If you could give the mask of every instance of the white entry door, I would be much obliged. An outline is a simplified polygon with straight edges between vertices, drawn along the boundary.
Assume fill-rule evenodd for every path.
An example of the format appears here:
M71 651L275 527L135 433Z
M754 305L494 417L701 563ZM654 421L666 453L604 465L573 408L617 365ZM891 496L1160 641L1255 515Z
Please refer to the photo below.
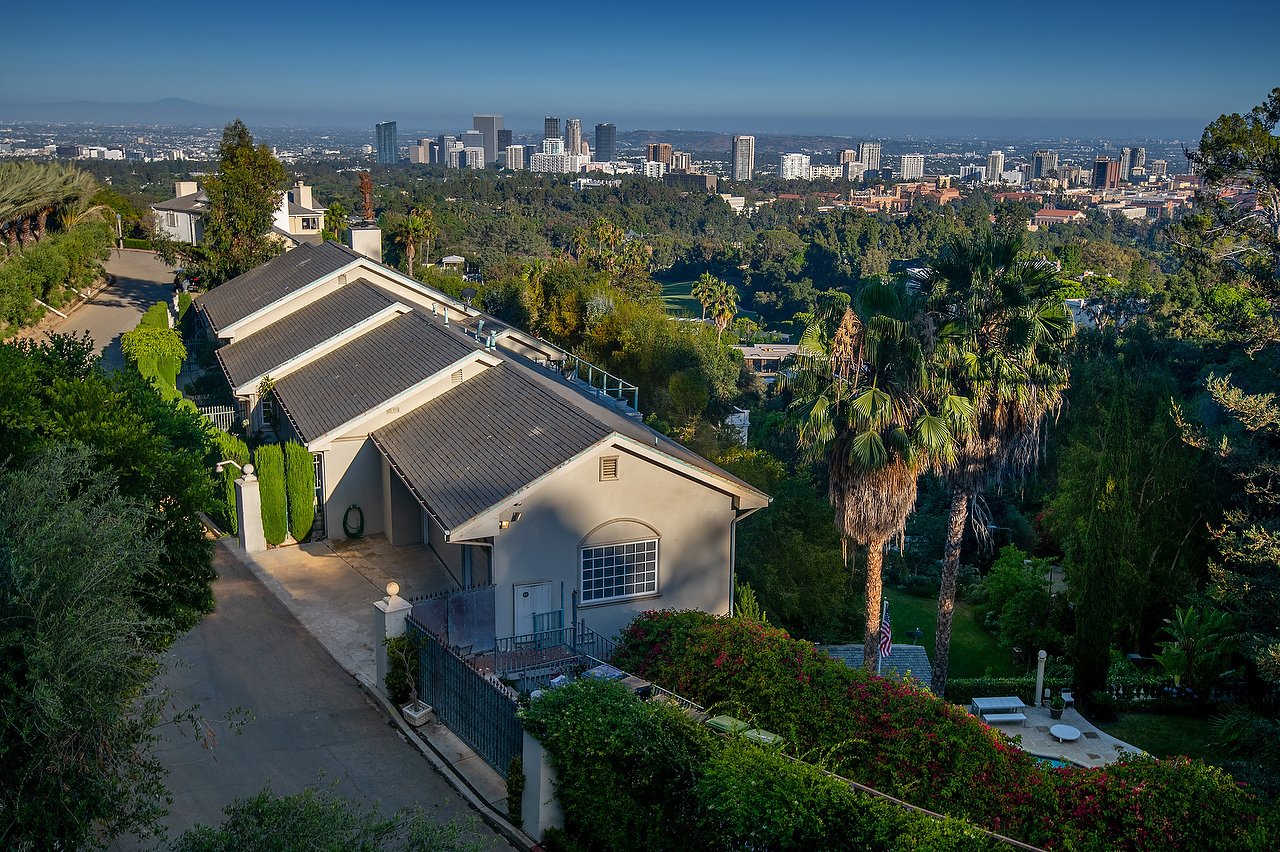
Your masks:
M535 632L534 615L548 612L559 608L558 603L553 604L552 581L544 581L537 583L514 585L514 636L521 636Z

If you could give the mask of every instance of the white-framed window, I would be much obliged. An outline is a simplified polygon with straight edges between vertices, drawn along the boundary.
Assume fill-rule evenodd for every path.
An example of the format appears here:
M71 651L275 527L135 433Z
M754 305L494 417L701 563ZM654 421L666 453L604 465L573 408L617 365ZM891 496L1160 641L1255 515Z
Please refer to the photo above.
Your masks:
M261 424L262 428L271 428L273 429L277 427L277 411L273 394L268 394L260 399Z
M581 548L581 591L583 603L599 602L656 593L658 589L658 539L646 540L586 547Z
M301 226L303 230L319 230L320 226L318 217L302 217Z
M167 227L174 228L177 226L177 216L175 213L169 212L166 215L166 223Z

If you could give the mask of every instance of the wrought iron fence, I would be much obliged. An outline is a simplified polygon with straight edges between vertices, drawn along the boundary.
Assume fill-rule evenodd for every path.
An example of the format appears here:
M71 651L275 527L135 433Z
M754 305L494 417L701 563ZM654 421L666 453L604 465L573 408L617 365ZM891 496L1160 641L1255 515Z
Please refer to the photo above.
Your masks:
M523 729L517 714L518 707L514 692L500 683L496 683L472 667L460 656L444 645L422 626L410 618L407 623L409 634L419 649L418 691L420 699L433 707L437 718L505 778L513 758L521 754Z

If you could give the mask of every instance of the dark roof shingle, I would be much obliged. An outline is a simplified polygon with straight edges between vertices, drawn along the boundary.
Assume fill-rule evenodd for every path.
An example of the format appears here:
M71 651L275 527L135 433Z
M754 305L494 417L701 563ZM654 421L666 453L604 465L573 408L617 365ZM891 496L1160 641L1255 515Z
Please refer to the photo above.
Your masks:
M251 335L218 349L216 354L233 388L264 374L374 315L394 303L391 297L364 279L359 279L337 290L327 297L301 308Z
M247 317L293 292L347 265L361 256L336 243L325 242L319 245L304 243L294 250L284 253L204 294L197 298L195 305L206 314L216 331Z
M279 380L275 385L275 392L303 441L308 442L377 407L403 391L452 365L477 349L463 335L447 330L416 311L386 322Z
M607 437L613 430L530 379L522 370L507 363L489 368L374 433L374 440L448 530L456 527Z

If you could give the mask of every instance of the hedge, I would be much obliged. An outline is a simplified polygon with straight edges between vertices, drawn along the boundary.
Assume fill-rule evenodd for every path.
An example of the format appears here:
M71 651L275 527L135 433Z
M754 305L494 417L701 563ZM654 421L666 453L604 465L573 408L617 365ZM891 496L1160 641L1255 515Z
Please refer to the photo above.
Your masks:
M785 758L740 739L722 739L672 704L642 701L618 684L583 679L543 695L521 713L525 728L544 744L557 771L556 796L562 806L569 840L587 849L706 850L910 849L975 850L994 848L988 837L959 821L935 819L860 792L814 768Z
M225 529L233 535L238 534L238 521L234 481L242 474L233 466L229 465L224 468L222 475L222 488L216 499L214 514ZM220 430L214 430L219 460L233 460L242 465L249 463L250 455L247 444L235 436Z
M289 442L284 445L285 478L287 494L289 529L295 541L302 542L309 539L315 518L315 481L313 457L306 448L294 442Z
M62 306L79 291L101 280L104 273L101 262L109 256L114 230L101 221L85 223L63 232L50 234L44 239L23 249L10 245L7 251L0 247L0 338L16 328L35 322L45 310L37 303L38 299L56 308Z
M1135 758L1097 770L1046 767L966 711L910 684L851 669L775 628L692 611L643 613L623 633L614 664L699 703L729 712L783 736L788 750L798 756L819 755L831 771L916 804L1043 847L1087 849L1233 849L1261 847L1268 831L1275 833L1275 815L1265 815L1255 796L1225 773L1199 761Z
M151 250L153 246L150 240L134 238L123 238L122 242L123 248L132 249Z
M255 454L255 473L259 481L261 509L265 539L269 545L279 545L284 542L288 532L283 453L279 445L270 444L258 447Z

